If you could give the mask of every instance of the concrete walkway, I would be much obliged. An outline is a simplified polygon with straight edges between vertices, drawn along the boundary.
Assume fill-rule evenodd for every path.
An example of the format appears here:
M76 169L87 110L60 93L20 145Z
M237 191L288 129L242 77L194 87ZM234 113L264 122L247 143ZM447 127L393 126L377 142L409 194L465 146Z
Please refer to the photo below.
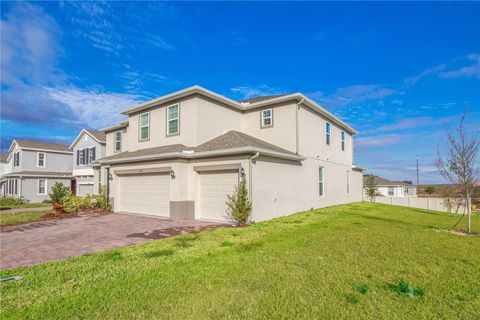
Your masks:
M53 208L50 206L48 207L44 207L26 208L19 208L4 210L0 210L0 214L5 213L13 213L26 212L39 211L50 210Z
M13 268L62 259L153 240L181 234L194 232L223 226L219 223L194 220L174 220L127 214L115 213L110 215L98 216L86 216L62 220L37 222L14 226L4 229L0 234L0 250L1 255L0 268L5 269Z

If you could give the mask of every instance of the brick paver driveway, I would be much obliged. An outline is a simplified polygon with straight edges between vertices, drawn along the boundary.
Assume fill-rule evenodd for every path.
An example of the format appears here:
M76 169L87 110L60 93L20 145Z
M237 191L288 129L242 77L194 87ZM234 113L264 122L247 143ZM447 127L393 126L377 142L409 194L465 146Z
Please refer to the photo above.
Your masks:
M0 267L4 269L13 268L81 255L98 251L129 245L180 234L198 231L217 227L223 225L218 223L192 220L173 220L119 213L95 217L87 216L62 220L31 223L4 230L0 234L0 242L1 256Z

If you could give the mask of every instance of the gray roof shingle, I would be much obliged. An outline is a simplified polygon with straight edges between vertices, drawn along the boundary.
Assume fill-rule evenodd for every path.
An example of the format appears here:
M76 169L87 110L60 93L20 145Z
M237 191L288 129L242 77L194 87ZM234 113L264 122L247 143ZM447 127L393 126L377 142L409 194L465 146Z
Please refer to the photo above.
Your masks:
M6 162L8 157L8 153L0 153L0 161L2 162Z
M289 94L278 94L274 95L266 95L254 97L238 101L241 103L252 103L269 100L272 99L287 95Z
M363 178L364 184L366 184L370 176L373 176L376 185L385 186L399 186L399 185L403 186L412 185L412 183L410 183L403 181L392 181L378 176L372 175L364 175Z
M102 142L105 142L106 140L106 136L105 132L101 131L98 131L89 129L85 129L85 131L86 131L98 140Z
M39 149L57 151L63 151L67 152L70 151L68 145L43 142L38 141L20 140L15 139L16 143L18 144L20 148L28 148Z

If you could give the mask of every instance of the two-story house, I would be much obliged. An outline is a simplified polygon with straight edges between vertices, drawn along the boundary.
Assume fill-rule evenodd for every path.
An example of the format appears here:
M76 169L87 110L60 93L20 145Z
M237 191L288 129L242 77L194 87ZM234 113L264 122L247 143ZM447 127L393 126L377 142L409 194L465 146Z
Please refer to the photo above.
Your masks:
M353 136L357 133L353 128L302 94L298 93L254 98L238 102L198 86L194 86L147 102L124 111L129 120L103 130L106 135L106 156L95 163L95 178L105 187L116 211L156 215L165 217L216 220L225 221L226 199L241 179L246 179L253 206L252 220L259 221L290 214L303 210L362 200L362 170L353 165Z
M104 132L87 129L83 129L77 136L70 146L70 148L73 152L72 165L73 163L73 176L74 178L72 188L73 193L79 196L83 196L90 194L98 193L100 188L99 187L95 193L94 188L94 172L91 163L100 158L105 157L106 147L105 133Z
M49 199L49 195L51 188L55 182L60 182L67 186L71 187L72 173L72 153L69 149L69 145L55 144L42 142L21 140L14 139L12 142L8 152L6 169L6 173L0 178L3 185L4 194L23 198L28 202L41 202Z
M2 181L3 176L7 173L7 169L8 163L7 159L8 157L8 153L0 153L0 195L4 195L5 193L5 185L4 181Z

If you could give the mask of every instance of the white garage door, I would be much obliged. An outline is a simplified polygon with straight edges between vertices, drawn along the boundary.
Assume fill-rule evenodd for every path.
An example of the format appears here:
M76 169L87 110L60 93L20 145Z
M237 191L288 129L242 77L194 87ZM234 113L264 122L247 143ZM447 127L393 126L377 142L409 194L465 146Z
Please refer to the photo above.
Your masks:
M220 220L226 220L226 208L227 194L232 194L234 188L238 183L238 170L234 171L218 171L204 172L200 173L200 213L199 215L201 219Z
M143 175L126 175L118 177L118 184L119 190L118 194L119 200L119 206L118 211L154 215L166 217L170 216L170 174L145 174Z
M94 187L93 183L91 184L78 184L77 191L77 195L83 197L84 197L88 194L93 194L94 192Z

